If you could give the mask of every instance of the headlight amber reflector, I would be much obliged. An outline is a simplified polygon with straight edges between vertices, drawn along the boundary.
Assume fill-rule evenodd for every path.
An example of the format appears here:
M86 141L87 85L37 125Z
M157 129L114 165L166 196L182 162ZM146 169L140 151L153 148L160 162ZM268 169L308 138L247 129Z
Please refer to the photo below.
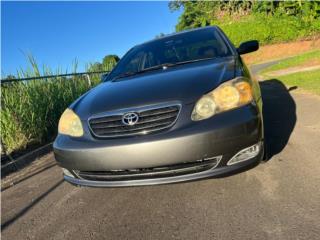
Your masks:
M235 84L235 86L239 92L240 96L240 105L243 105L251 101L252 101L252 92L250 84L247 82L242 81Z
M215 101L219 107L220 110L227 110L232 108L238 104L240 97L240 95L238 91L234 86L230 85L224 85L226 86L222 86L215 91L212 92L213 97Z
M225 111L242 106L252 101L253 97L252 96L252 90L250 85L247 79L241 77L229 81L222 84L219 87L200 98L196 104L193 110L191 118L195 121L203 120L208 118L212 116L217 113Z
M83 136L83 130L80 118L70 109L66 109L62 115L59 121L58 130L59 133L75 137L79 137Z

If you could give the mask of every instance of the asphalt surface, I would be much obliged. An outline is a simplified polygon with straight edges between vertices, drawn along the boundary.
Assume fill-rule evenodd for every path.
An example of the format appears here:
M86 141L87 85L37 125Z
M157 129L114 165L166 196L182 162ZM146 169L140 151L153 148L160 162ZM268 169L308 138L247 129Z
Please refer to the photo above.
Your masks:
M275 79L261 83L264 101L265 125L270 161L231 176L184 183L156 186L100 189L75 187L63 181L60 169L56 166L41 172L2 192L2 239L149 239L320 239L320 164L319 160L320 150L320 97L302 93L297 90L288 92L284 86Z

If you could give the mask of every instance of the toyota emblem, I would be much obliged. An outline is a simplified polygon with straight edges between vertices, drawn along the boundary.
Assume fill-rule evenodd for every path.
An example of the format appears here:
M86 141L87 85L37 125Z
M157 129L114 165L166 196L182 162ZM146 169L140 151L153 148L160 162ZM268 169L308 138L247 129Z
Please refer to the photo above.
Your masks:
M127 113L122 116L122 123L129 126L135 125L138 122L139 118L138 114L131 112L129 113Z

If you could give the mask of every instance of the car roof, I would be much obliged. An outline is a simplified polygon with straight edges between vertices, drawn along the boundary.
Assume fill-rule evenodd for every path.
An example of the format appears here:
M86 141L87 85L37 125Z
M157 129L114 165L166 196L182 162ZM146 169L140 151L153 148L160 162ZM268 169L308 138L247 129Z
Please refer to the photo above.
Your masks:
M163 39L169 38L173 36L184 35L185 33L201 31L211 29L217 29L217 26L209 26L205 27L202 27L191 29L186 30L169 34L167 34L158 38L153 39L137 45L135 47L143 45L148 43L155 42L161 40L165 40Z

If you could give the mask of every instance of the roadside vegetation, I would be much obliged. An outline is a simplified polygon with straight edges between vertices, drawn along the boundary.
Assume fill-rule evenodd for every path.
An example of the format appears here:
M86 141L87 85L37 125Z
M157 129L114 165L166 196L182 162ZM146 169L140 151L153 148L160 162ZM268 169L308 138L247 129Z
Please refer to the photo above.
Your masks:
M274 43L285 42L304 38L308 38L317 34L320 32L320 1L209 1L177 1L169 2L169 6L172 11L182 8L183 12L176 26L176 30L180 31L193 28L214 25L218 25L228 36L235 45L239 45L241 42L252 39L258 40L262 45Z
M14 82L1 85L1 138L2 150L7 154L24 149L32 145L39 145L51 141L56 136L58 120L64 110L76 99L81 95L100 82L100 74L90 74L90 79L86 76L60 77L44 79L39 79L21 82ZM48 68L44 68L42 72L33 57L29 56L30 67L27 71L19 70L16 76L11 76L8 78L26 78L62 74L61 71L54 72ZM90 64L88 71L108 71L113 67L117 60L113 63L113 58L107 58L111 61L106 61L99 63ZM77 64L74 64L74 73L77 69Z

